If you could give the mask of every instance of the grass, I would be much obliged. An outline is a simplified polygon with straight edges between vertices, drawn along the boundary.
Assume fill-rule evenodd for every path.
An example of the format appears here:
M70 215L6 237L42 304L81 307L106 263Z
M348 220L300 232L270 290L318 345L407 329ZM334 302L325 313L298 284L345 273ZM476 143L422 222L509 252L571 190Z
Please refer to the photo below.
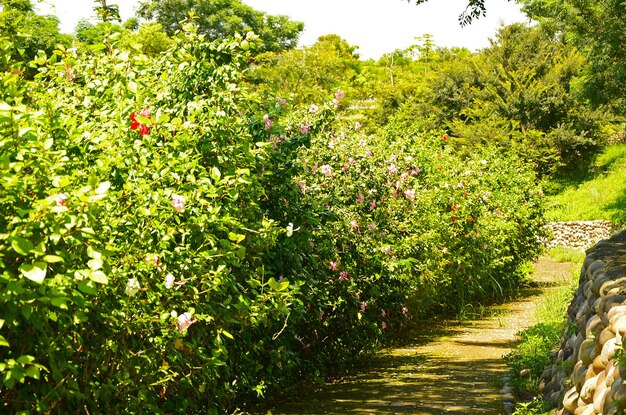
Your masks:
M573 249L556 248L550 251L552 257L560 262L573 262L571 279L569 285L559 287L551 292L537 305L534 318L536 323L519 334L519 343L505 359L509 367L511 375L510 383L516 395L521 402L516 405L515 415L547 415L550 408L545 405L541 398L538 386L542 374L549 361L551 352L558 343L567 323L565 317L567 308L573 296L577 281L577 273L581 266L584 259L584 253ZM522 376L522 371L526 372L525 368L529 371L530 375Z
M551 182L545 186L551 190L548 199L549 209L545 217L551 221L595 220L599 219L610 220L615 223L626 224L626 144L617 144L607 147L598 157L591 171L586 174L559 179Z
M559 262L571 262L577 265L582 264L585 258L585 252L581 249L577 249L559 246L548 249L548 255L555 260Z

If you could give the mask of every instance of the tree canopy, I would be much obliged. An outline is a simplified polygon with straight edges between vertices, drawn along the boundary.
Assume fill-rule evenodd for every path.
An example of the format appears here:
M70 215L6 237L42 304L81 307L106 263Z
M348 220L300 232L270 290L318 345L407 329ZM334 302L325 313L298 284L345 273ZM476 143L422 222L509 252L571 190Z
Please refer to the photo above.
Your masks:
M294 48L297 44L299 36L305 25L301 22L292 21L285 15L271 15L256 10L238 0L145 0L141 2L137 13L140 17L150 20L154 19L163 26L166 33L171 36L181 28L181 22L186 20L192 12L200 33L212 40L224 38L235 33L244 34L250 30L258 35L262 44L261 51L276 51Z
M484 0L468 0L468 4L463 12L459 16L459 21L462 26L468 25L475 19L486 16L486 8ZM427 2L430 0L415 0L416 6ZM412 1L408 0L410 2Z
M583 92L593 105L609 104L619 112L624 113L623 104L626 97L623 86L626 79L626 51L623 46L626 42L626 3L614 0L600 2L571 0L523 0L523 11L530 17L538 21L556 37L567 43L574 45L584 53L589 61L589 67L583 83Z

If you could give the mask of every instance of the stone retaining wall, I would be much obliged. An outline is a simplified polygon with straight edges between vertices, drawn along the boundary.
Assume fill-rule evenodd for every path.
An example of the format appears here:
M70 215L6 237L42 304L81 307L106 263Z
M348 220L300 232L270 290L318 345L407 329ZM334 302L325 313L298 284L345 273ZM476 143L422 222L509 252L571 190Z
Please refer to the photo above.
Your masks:
M596 220L594 221L549 222L545 227L549 234L547 240L544 242L547 248L559 246L563 246L575 248L588 248L594 245L598 241L609 238L618 229L612 222L604 220Z
M626 409L626 367L621 367L614 358L616 349L620 348L626 335L626 231L622 231L609 239L601 241L588 250L581 272L578 289L568 309L568 326L562 338L560 350L553 355L554 363L545 370L540 387L546 400L558 407L557 415L586 415L601 414L605 415L622 414Z

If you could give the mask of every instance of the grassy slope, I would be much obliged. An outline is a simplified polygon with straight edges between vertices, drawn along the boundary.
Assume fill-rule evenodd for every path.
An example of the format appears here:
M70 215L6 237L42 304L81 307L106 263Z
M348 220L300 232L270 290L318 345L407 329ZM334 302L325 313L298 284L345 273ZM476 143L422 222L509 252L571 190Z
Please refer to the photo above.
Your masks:
M598 158L592 172L584 176L557 183L558 193L548 197L549 210L546 216L549 221L589 220L602 219L610 220L616 223L626 224L626 143L608 147Z

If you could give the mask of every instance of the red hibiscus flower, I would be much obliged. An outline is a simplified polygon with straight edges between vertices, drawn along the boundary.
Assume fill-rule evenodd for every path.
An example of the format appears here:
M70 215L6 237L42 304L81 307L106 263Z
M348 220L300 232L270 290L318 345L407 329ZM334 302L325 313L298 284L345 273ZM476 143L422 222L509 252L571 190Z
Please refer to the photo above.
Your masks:
M141 117L149 119L150 117L150 113L148 109L144 109L138 114L134 112L130 115L131 122L131 130L139 130L140 135L147 135L149 132L149 127L145 124L137 120L137 114Z

